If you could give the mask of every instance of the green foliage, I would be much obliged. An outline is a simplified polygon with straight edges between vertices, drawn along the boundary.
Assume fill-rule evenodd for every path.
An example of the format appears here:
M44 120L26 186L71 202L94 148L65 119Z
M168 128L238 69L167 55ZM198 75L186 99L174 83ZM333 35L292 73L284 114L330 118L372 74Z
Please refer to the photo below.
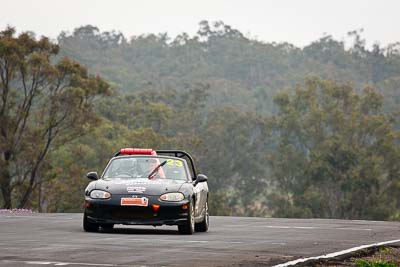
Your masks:
M210 97L207 101L207 106L233 106L241 110L252 111L256 108L257 112L270 113L274 111L273 97L280 89L292 87L302 82L306 76L313 75L329 80L353 82L355 89L359 90L369 84L378 87L385 95L395 97L385 99L392 109L399 109L396 104L399 100L398 81L400 74L400 57L398 44L393 44L383 47L375 44L371 50L366 47L360 31L349 32L349 37L354 39L353 44L346 44L326 35L301 49L287 43L266 43L247 37L235 28L220 22L201 21L196 35L192 36L184 33L171 40L167 34L134 36L130 39L117 32L100 32L98 28L89 25L78 28L71 34L62 33L58 39L62 55L66 55L81 62L111 81L124 92L136 92L152 88L160 92L167 92L171 90L184 91L191 85L198 82L208 85Z
M385 254L389 254L392 253L393 249L388 247L382 247L380 248L379 249L379 253L385 255Z
M247 37L239 31L221 22L210 23L202 20L197 34L193 36L184 33L171 40L167 34L150 34L128 38L117 32L100 32L98 28L89 25L78 28L71 34L61 33L56 46L45 38L37 40L27 33L16 37L12 29L4 30L0 45L0 56L8 57L31 76L39 71L52 84L66 72L66 92L51 96L45 93L38 94L19 147L24 147L24 153L13 152L18 160L3 169L29 170L31 159L36 157L45 141L41 136L48 125L54 125L64 114L68 114L68 127L54 139L41 162L32 184L15 174L8 190L6 182L1 185L2 193L10 192L13 206L22 199L26 192L31 191L25 204L36 209L51 212L81 211L83 202L82 194L87 181L84 177L88 171L101 171L111 156L122 147L145 147L159 149L181 149L189 151L195 157L199 170L209 176L211 214L218 215L387 219L399 220L400 216L400 179L399 118L400 53L397 45L367 49L359 31L349 32L355 42L350 46L326 36L301 49L287 43L264 43ZM6 106L9 114L19 115L18 103L23 103L23 89L12 94L14 106ZM108 80L116 89L111 91L108 84L78 63L64 56L78 61ZM1 139L0 151L5 159L4 149L9 142ZM14 85L21 82L22 75L13 75ZM11 130L1 121L0 129ZM0 178L9 177L5 172ZM311 75L321 78L307 78Z
M279 109L277 115L272 118L272 125L277 138L277 149L270 154L270 163L274 179L274 183L278 190L271 195L271 200L276 216L305 217L384 219L390 217L398 202L398 181L400 177L398 162L400 158L397 133L393 131L393 124L388 115L382 112L383 97L373 89L368 87L360 94L356 93L349 84L339 84L315 78L307 80L304 86L298 86L291 96L287 91L276 95L275 102Z
M90 128L98 123L98 117L92 108L96 97L109 94L109 84L97 76L90 75L85 67L68 58L62 58L53 64L53 59L57 54L60 47L50 42L45 36L38 40L25 32L16 37L14 28L8 28L0 33L0 134L0 182L4 208L9 208L13 206L24 207L27 203L34 189L42 183L41 172L46 164L45 160L50 150L57 148L87 132Z
M397 266L393 263L392 263L382 260L366 261L368 260L358 259L355 264L360 267L395 267Z
M156 147L167 141L156 134L150 128L144 128L132 131L125 126L117 123L112 123L107 120L103 120L101 124L92 130L90 134L73 141L51 153L48 161L49 165L46 171L46 176L53 178L47 179L42 187L43 193L41 204L42 208L49 212L75 212L79 211L83 208L82 193L88 182L84 177L85 173L92 170L101 173L110 158L115 152L122 147L129 147L133 144L138 147Z

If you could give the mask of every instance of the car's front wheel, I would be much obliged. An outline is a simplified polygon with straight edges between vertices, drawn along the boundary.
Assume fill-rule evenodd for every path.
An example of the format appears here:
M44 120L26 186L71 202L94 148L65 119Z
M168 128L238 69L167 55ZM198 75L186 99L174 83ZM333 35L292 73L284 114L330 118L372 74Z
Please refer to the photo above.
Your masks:
M178 229L179 233L188 235L192 235L193 234L195 230L194 211L194 204L193 200L191 200L188 207L188 214L187 221L186 223L182 225L178 225Z
M209 216L208 205L208 201L206 201L204 208L204 217L203 219L200 223L196 223L195 226L195 231L198 232L207 232L209 227Z
M114 224L102 224L101 226L102 230L107 232L112 231L112 230L114 226Z
M86 213L84 213L83 224L83 229L87 232L97 232L99 229L99 225L95 223L90 222L88 218L87 217Z

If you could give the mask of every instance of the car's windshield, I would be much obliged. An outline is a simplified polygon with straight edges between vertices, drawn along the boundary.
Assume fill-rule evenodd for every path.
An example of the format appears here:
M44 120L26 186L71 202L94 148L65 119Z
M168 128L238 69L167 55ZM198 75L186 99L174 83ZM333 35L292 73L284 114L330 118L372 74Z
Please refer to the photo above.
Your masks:
M187 178L183 160L178 159L174 158L154 157L124 157L120 158L117 158L112 161L107 168L103 177L106 178L150 178L155 179L159 178L179 180L187 180Z

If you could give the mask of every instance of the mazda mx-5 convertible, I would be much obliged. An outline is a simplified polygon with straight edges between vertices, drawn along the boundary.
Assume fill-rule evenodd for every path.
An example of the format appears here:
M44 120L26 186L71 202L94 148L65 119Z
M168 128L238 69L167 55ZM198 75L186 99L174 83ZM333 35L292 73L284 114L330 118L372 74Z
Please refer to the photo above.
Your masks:
M192 234L196 232L207 232L209 225L208 200L208 192L207 177L202 174L197 174L193 159L187 152L175 150L160 150L129 148L124 148L114 155L107 165L101 176L94 172L87 173L87 177L92 180L85 190L85 208L83 222L84 231L93 232L98 231L100 227L106 230L111 230L115 224L132 225L151 225L155 226L168 225L177 225L180 233L185 234Z

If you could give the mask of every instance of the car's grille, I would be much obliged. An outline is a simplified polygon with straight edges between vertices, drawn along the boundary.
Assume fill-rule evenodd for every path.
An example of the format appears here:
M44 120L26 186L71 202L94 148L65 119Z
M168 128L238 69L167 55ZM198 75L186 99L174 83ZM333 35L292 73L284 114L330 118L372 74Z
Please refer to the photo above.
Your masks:
M121 207L119 208L114 208L111 212L111 216L116 219L134 219L132 220L139 219L149 219L154 217L152 212L149 208L145 207Z

